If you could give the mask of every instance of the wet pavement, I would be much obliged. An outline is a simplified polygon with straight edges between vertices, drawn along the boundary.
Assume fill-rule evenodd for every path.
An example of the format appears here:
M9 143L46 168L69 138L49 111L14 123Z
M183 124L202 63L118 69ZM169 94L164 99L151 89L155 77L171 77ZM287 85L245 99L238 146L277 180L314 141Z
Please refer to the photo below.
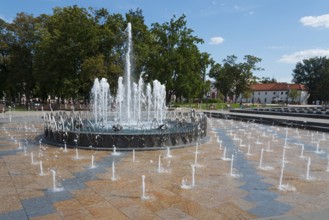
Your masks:
M329 193L328 150L327 141L329 137L327 133L284 127L280 127L221 119L209 119L209 141L197 147L193 146L171 150L172 157L167 156L167 149L135 152L135 162L132 152L122 152L113 156L111 151L78 150L72 149L67 150L42 143L42 112L12 112L10 117L8 112L0 115L0 219L259 219L328 219L329 213L328 197ZM186 190L182 186L182 179L190 187L192 182L192 164L195 165L195 185ZM142 199L142 175L145 175L145 191L148 199ZM279 189L282 164L284 164L282 183L291 187ZM308 157L312 162L308 171L310 179L306 179ZM56 171L55 189L51 169ZM94 154L95 167L91 168L91 158ZM114 161L116 177L113 181L113 163ZM261 149L263 149L262 166L260 166ZM40 161L45 174L41 175ZM284 163L282 163L283 149L285 150ZM301 157L301 145L304 145L304 151ZM34 155L33 162L30 154ZM224 148L226 153L224 158Z

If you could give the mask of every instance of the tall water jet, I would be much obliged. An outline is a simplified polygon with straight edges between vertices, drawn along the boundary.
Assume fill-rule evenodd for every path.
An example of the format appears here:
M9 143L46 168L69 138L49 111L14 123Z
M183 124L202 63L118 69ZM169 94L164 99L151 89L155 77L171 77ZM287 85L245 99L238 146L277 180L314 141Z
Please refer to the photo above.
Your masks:
M127 29L128 39L128 43L126 57L126 71L125 69L126 75L125 74L126 84L126 104L126 112L125 112L127 117L126 120L131 120L131 113L130 109L131 99L131 61L132 43L132 38L131 27L131 23L128 23Z

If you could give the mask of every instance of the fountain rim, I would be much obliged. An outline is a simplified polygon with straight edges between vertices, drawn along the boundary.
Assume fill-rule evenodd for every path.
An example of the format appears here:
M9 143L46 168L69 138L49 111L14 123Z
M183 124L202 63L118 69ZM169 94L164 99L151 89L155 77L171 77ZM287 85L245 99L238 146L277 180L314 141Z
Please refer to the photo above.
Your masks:
M66 143L67 147L84 149L107 150L113 149L115 147L120 150L148 150L155 149L153 150L163 149L167 147L176 148L193 145L198 142L205 142L207 135L207 116L202 112L197 114L193 111L190 112L179 112L175 119L171 118L166 119L176 127L172 129L167 129L163 130L154 128L153 129L129 130L134 132L110 131L94 131L84 130L86 131L71 129L73 130L64 130L64 125L60 128L54 127L52 123L56 124L59 121L64 124L63 118L59 117L62 113L58 111L56 115L51 115L45 116L44 127L44 133L42 138L51 145L55 145L63 147ZM76 117L73 112L70 116L65 118L66 122L69 121L74 124L75 120L80 122L82 118ZM177 120L178 115L184 119L181 125Z

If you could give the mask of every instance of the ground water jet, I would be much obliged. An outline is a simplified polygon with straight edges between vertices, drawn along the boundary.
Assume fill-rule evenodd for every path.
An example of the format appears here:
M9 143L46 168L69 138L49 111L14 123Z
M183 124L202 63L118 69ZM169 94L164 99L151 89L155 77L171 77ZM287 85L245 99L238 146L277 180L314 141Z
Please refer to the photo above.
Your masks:
M135 161L135 149L133 149L133 159L132 160L134 164Z
M167 147L166 154L166 158L172 158L172 155L170 151L170 147Z
M112 181L116 181L117 179L115 176L116 171L115 168L115 163L113 160L112 165L112 175L111 179Z
M64 188L60 187L60 188L56 186L56 171L53 169L50 170L52 174L53 187L52 190L54 192L59 192L64 190Z
M161 155L159 155L158 160L158 173L162 173L163 169L161 167Z
M40 171L39 175L42 176L44 176L43 165L42 161L39 161L39 165Z
M262 164L263 160L263 156L264 150L262 147L261 151L259 164L259 168L262 169L263 168Z
M145 175L142 175L142 194L141 198L142 200L146 200L150 198L149 197L148 195L147 197L145 191L146 193L145 185Z
M306 180L311 180L310 173L311 159L309 156L307 162L306 177L305 175Z
M96 168L95 164L94 163L94 155L91 155L91 163L90 167L91 169Z

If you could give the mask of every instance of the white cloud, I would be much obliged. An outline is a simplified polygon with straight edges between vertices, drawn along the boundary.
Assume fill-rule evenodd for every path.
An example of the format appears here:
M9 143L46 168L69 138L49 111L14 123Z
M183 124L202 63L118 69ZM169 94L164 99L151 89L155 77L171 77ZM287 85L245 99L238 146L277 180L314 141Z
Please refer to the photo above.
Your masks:
M256 12L254 11L250 11L246 14L248 15L252 15Z
M210 40L209 44L212 45L216 45L220 44L224 42L224 38L223 38L219 36L215 37L212 37Z
M279 61L279 62L284 63L294 64L301 61L305 59L308 59L314 57L318 57L329 56L329 50L321 49L311 49L309 50L299 51L289 55L283 55Z
M306 16L301 18L300 21L304 26L319 27L329 28L329 14L323 14L325 15L315 16Z

